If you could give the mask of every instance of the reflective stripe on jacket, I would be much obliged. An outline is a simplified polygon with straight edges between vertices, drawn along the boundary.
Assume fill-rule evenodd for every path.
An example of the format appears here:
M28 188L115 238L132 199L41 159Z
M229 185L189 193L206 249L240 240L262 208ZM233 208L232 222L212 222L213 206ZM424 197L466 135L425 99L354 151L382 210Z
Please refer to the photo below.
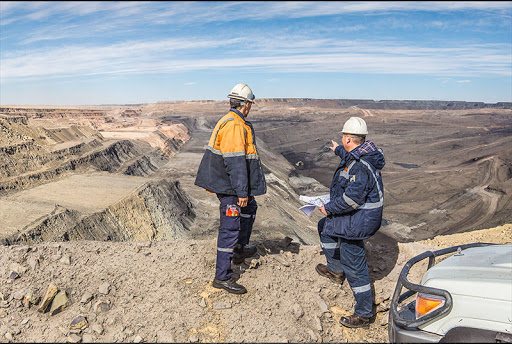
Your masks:
M232 110L218 121L213 131L199 167L194 185L202 187L209 191L222 194L235 195L241 198L266 194L266 184L260 158L257 152L253 127L250 122L246 121L237 109Z
M330 202L325 205L325 209L328 214L323 230L325 235L341 237L350 240L357 240L366 239L373 235L381 226L383 207L383 185L380 171L385 165L384 157L381 150L375 147L369 142L375 149L369 152L357 148L348 154L341 145L335 151L342 159L334 175L330 190ZM368 145L363 146L367 149Z

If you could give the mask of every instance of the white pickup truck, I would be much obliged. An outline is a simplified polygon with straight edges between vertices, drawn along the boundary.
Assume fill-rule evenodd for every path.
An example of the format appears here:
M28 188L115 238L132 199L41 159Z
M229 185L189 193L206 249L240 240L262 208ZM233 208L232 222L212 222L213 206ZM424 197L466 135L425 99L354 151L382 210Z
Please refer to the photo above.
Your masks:
M512 245L474 243L433 251L428 251L409 260L401 271L390 306L388 334L390 343L401 342L411 343L416 342L428 343L449 342L512 343ZM428 266L420 284L411 283L407 278L412 266L428 258ZM436 257L445 258L436 264ZM407 289L403 294L402 288Z

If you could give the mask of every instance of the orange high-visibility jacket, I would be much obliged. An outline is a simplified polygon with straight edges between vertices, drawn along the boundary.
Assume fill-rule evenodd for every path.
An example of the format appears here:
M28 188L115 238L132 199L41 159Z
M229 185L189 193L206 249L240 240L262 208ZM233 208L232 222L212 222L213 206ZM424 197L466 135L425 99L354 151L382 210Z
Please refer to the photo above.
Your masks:
M202 187L211 192L238 196L240 198L261 195L266 193L266 183L260 159L256 147L254 131L251 123L245 120L240 112L234 109L218 121L213 131L199 167L194 185Z

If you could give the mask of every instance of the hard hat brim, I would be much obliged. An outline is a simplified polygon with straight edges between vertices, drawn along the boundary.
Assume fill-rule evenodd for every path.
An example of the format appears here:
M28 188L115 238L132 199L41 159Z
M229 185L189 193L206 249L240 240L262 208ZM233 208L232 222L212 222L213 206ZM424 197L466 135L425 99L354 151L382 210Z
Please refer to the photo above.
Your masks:
M243 101L247 101L252 103L256 102L254 101L255 97L253 100L236 95L230 94L229 93L228 98L233 99L235 99Z
M364 133L353 133L345 131L339 131L344 134L359 135L368 135L368 132Z

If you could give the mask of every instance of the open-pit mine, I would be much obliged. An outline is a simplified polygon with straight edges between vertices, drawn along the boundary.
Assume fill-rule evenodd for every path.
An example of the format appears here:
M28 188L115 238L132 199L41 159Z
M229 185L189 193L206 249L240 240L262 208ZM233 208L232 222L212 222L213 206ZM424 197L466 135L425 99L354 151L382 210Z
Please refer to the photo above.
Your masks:
M229 110L227 101L172 101L151 104L59 107L55 106L1 106L0 111L0 238L3 245L75 240L123 241L165 240L176 238L215 238L218 224L217 199L193 184L199 162L216 121ZM370 132L367 138L383 149L387 164L382 171L385 188L384 220L379 235L384 239L403 242L427 239L440 234L460 233L512 222L512 103L489 104L461 102L286 99L262 99L257 101L248 118L253 124L267 179L268 193L260 198L254 234L254 240L289 237L303 244L317 243L316 224L321 215L318 211L308 217L298 208L304 204L298 195L320 195L328 192L332 175L339 161L329 149L332 140L339 141L342 124L353 115L366 119Z
M0 106L0 277L0 342L100 342L104 343L177 342L324 342L386 342L389 302L402 267L420 252L473 242L511 243L512 239L512 103L487 104L462 102L287 99L258 99L248 118L253 124L267 182L267 194L258 197L258 212L251 240L259 254L232 268L249 293L235 296L211 285L215 269L219 203L215 196L194 185L197 169L216 121L228 112L228 101L178 101L149 104L97 106ZM368 138L383 150L387 162L382 171L384 183L384 218L380 231L365 243L376 312L369 329L347 329L339 324L340 317L351 314L355 303L348 283L336 284L316 274L315 265L326 262L319 244L317 225L322 213L315 211L308 217L301 209L300 195L312 196L326 194L339 159L330 151L331 139L340 142L342 124L353 115L363 117L369 126ZM415 271L416 283L423 275Z

